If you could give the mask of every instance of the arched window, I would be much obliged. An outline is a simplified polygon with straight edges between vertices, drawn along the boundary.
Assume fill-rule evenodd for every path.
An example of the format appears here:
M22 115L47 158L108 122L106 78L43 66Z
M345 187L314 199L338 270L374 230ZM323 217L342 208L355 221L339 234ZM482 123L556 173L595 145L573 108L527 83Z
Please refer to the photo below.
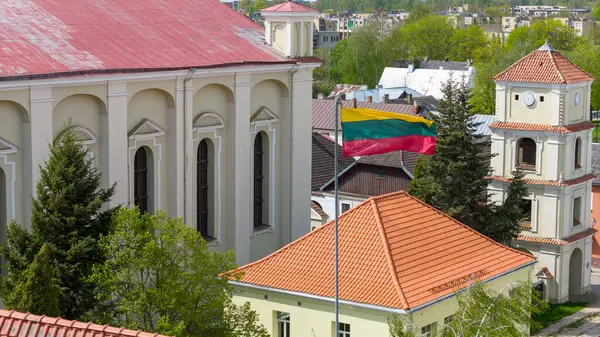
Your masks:
M209 156L209 145L206 139L203 139L198 146L197 161L197 229L204 238L209 236L209 190L210 163Z
M268 137L260 131L256 136L254 143L254 217L253 221L255 230L256 229L263 226L268 226L268 163Z
M517 144L518 149L517 158L517 163L519 167L524 170L535 170L536 166L536 145L535 141L529 138L521 138Z
M149 197L148 188L148 162L146 150L142 147L137 150L135 155L134 162L134 204L139 208L142 213L148 212L148 201Z
M575 154L574 167L577 169L582 167L581 164L581 150L582 152L581 145L581 138L578 137L575 142Z

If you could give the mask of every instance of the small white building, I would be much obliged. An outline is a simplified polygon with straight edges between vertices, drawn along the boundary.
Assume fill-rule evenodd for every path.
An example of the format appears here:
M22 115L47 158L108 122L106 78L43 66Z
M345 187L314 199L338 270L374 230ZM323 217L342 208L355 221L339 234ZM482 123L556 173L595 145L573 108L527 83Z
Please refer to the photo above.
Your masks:
M523 231L514 244L533 253L538 259L539 281L544 284L546 297L553 302L563 302L569 300L569 295L580 295L590 291L592 238L596 230L591 227L592 181L594 177L591 164L592 132L595 126L590 120L590 91L593 78L566 59L547 43L496 76L496 122L489 125L492 132L492 153L499 154L491 159L494 173L489 188L493 201L501 202L505 198L512 171L518 168L524 171L529 195L521 204L526 217L522 223Z

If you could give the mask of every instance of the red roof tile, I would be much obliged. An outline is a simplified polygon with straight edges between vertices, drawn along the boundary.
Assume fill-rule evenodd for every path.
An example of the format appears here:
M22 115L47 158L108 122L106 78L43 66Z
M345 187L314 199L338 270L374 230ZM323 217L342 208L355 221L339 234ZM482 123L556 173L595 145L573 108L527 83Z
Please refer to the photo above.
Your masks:
M564 239L557 239L544 237L525 235L521 235L517 237L517 241L522 241L534 243L541 243L557 245L565 245L595 234L598 231L594 228L590 228L584 231L573 235Z
M412 309L449 294L474 278L484 280L535 262L534 257L499 244L401 191L386 195L371 198L340 216L339 221L339 296L343 300L400 309ZM242 275L240 282L255 285L328 297L334 297L334 223L330 222L264 258L233 271Z
M591 174L585 175L578 178L573 179L562 182L549 180L533 179L524 179L525 183L529 185L539 185L560 187L573 185L577 184L594 179L596 176L596 174L592 173ZM508 183L512 181L512 179L507 177L501 176L488 176L487 178L491 180L499 181Z
M287 1L280 4L275 5L262 10L260 11L263 12L319 12L318 10L296 3L292 1Z
M13 311L0 310L0 337L19 337L32 336L55 337L73 336L82 337L165 337L158 334L113 327L108 326L56 318L35 315Z
M489 128L494 129L502 129L522 131L542 131L556 133L566 133L577 132L594 128L595 124L590 121L586 121L580 123L568 125L569 126L555 126L543 124L520 123L518 122L494 122L490 123Z
M272 50L264 41L264 30L252 21L229 8L217 0L148 0L144 1L116 0L15 0L0 2L0 16L2 20L0 27L0 78L75 72L138 71L215 67L219 66L245 64L295 62Z
M494 81L511 82L543 83L552 84L566 84L593 81L593 77L582 70L549 46L546 45L522 58L511 66L494 77Z

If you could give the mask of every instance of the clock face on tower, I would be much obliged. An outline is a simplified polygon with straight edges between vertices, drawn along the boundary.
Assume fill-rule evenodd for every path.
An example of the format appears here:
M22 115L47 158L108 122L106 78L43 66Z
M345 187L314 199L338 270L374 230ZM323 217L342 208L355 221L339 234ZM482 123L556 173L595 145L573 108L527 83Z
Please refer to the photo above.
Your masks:
M531 106L535 104L536 100L535 94L533 92L529 91L523 93L523 104L525 104L527 106Z
M575 105L579 105L580 101L580 94L577 90L577 92L575 92L574 99L574 103Z

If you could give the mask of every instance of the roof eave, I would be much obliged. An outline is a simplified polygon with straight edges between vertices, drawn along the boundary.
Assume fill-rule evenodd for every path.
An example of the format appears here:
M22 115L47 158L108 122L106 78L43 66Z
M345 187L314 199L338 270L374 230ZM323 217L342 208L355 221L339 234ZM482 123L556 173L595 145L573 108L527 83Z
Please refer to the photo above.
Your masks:
M268 291L289 295L325 301L328 302L335 302L335 298L317 295L301 292L299 292L275 288L248 283L235 281L230 280L229 283L235 286L245 287L259 290ZM345 300L339 299L339 303L341 304L367 309L375 310L390 313L402 314L406 314L408 312L402 309L369 304Z

